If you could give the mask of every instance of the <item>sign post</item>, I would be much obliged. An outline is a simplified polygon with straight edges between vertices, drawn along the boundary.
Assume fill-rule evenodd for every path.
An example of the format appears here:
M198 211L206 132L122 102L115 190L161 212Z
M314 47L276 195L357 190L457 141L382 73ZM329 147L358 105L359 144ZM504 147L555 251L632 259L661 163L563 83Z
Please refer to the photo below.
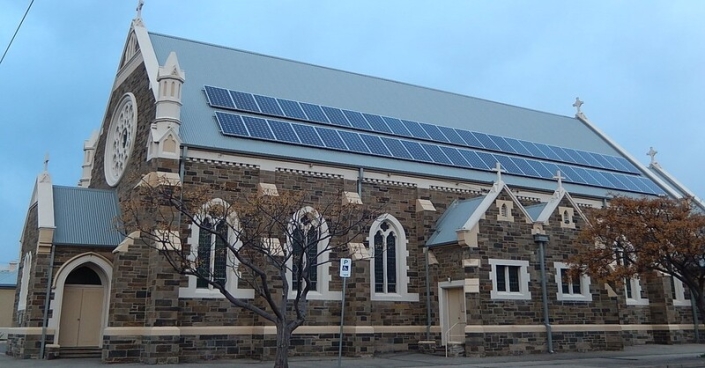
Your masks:
M343 285L341 307L341 317L339 337L339 346L338 367L341 368L342 352L343 336L344 314L345 307L346 289L347 278L351 277L352 263L350 258L341 258L340 261L340 275L343 279Z

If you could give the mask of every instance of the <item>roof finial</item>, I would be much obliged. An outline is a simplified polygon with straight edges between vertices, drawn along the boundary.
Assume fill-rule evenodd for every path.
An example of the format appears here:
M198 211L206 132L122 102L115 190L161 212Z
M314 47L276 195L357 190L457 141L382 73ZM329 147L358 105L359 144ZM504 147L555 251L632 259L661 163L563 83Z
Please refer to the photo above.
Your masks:
M49 157L49 153L48 152L45 154L44 167L44 171L47 172L48 170Z
M652 147L650 147L650 149L647 153L647 155L651 157L651 165L657 164L655 157L658 152Z
M578 116L582 114L581 110L581 106L582 106L584 102L579 99L579 97L576 97L574 104L572 106L576 108L576 116Z
M552 177L557 180L558 184L558 190L562 190L563 189L562 184L562 180L566 178L562 176L560 170L558 170L556 174L557 175Z
M144 0L139 0L138 3L138 5L136 9L137 14L136 15L135 19L141 19L141 12L142 8L144 5Z
M502 179L502 172L506 172L506 170L504 170L499 162L496 162L496 165L494 169L491 170L497 172L497 182L498 184L503 182Z

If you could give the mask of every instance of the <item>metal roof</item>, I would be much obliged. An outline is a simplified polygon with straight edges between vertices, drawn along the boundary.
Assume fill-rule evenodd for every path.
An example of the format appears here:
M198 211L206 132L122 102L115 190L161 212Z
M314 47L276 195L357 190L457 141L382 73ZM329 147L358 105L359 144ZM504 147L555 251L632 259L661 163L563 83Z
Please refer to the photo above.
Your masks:
M94 189L75 187L53 186L54 200L54 212L55 220L54 245L108 246L113 247L118 245L123 239L122 235L116 230L115 221L120 215L117 196L115 192L111 190Z
M529 214L531 217L532 221L537 221L537 220L544 209L547 206L548 202L544 202L542 203L525 207L525 209Z
M484 200L485 196L478 197L466 200L457 200L453 202L438 220L436 224L436 229L425 245L428 247L457 243L458 239L456 231L462 227L470 217L477 209L481 202Z
M18 275L18 269L16 269L13 271L4 270L0 271L0 288L5 288L16 287L17 283Z
M456 128L616 156L622 156L616 149L580 119L543 112L408 84L210 44L154 33L148 33L159 65L164 65L170 52L176 52L179 64L187 75L183 90L180 133L182 141L186 146L315 163L333 163L337 165L404 173L491 183L494 177L491 173L461 168L414 162L265 141L223 136L214 117L216 110L208 105L203 89L206 85L327 106ZM551 191L555 183L546 180L507 175L505 180L509 185ZM566 189L577 194L604 198L616 190L582 185L566 185Z

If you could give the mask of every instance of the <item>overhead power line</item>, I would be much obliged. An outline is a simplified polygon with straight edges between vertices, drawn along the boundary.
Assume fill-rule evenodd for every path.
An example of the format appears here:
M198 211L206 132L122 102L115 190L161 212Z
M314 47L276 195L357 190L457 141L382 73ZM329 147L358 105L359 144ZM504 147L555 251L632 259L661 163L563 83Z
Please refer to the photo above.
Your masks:
M0 59L0 65L1 65L11 46L24 21L32 6L35 0L31 0L31 1L20 22L3 54L1 58Z

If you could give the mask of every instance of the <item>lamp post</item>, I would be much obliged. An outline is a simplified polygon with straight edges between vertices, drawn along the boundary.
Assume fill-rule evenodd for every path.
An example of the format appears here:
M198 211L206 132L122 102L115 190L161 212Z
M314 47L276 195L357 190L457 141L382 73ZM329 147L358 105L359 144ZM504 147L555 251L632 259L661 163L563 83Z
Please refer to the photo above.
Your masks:
M540 234L538 233L533 235L534 240L539 246L539 254L541 277L542 298L543 306L543 310L544 324L546 328L548 353L553 353L552 329L551 328L548 309L548 303L545 268L545 250L544 252L545 245L549 240L549 236L545 234Z

